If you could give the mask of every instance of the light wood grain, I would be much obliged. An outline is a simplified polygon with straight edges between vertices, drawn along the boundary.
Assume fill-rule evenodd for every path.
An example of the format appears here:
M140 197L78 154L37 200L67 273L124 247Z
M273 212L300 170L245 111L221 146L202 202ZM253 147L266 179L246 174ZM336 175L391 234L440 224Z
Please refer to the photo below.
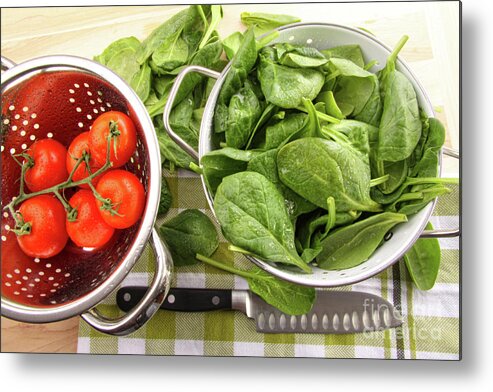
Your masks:
M299 16L304 22L330 22L366 28L389 46L394 45L405 33L411 37L400 55L407 61L425 89L434 105L440 110L437 115L448 126L447 145L459 149L459 2L400 2L396 3L383 3L281 4L255 4L229 5L224 7L224 18L219 27L219 34L224 37L239 29L243 30L240 20L240 12L253 11L290 14ZM184 6L122 6L118 7L85 7L2 9L1 18L1 50L3 55L17 62L49 54L71 54L90 58L99 53L110 43L119 38L132 35L142 40L157 26ZM61 322L43 325L19 323L2 318L2 351L39 352L76 352L79 317ZM447 159L444 165L446 175L458 175L458 164Z
M77 337L78 333L79 317L75 317L67 320L48 324L31 324L18 322L1 317L1 352L21 352L72 353L77 351Z

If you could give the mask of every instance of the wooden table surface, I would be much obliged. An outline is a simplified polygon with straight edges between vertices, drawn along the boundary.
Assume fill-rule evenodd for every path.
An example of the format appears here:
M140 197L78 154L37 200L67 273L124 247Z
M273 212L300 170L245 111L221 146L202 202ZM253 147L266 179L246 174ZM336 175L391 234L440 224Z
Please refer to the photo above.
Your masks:
M224 17L218 30L222 38L239 29L243 30L239 16L242 11L253 11L290 14L298 16L305 22L313 21L337 23L366 28L389 46L394 45L403 34L411 36L400 56L408 62L427 92L437 111L437 115L447 126L447 146L459 149L459 2L402 2L397 3L299 4L270 4L230 5L224 6ZM117 6L107 7L1 8L1 53L15 62L19 62L40 56L54 54L71 54L90 58L99 53L110 43L119 38L131 35L143 40L156 26L184 7L180 6ZM76 352L79 317L55 323L41 325L21 323L1 317L1 352ZM458 175L458 164L452 160L445 160L444 169L445 175Z

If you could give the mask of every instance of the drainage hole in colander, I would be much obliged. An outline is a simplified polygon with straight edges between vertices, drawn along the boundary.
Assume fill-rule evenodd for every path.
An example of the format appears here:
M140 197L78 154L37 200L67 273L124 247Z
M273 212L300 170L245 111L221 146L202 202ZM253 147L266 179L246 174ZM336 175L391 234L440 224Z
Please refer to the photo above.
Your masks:
M384 241L388 241L392 238L393 234L393 232L388 232L384 237Z

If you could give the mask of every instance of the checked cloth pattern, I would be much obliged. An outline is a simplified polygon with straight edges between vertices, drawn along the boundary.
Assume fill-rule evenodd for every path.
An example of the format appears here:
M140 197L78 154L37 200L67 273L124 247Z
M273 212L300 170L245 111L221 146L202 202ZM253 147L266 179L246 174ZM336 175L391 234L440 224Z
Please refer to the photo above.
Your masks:
M112 354L284 357L361 358L458 360L460 356L460 295L459 238L441 239L442 257L439 275L435 287L427 292L420 291L414 287L402 260L372 279L340 289L362 291L379 295L393 303L401 312L404 318L403 326L395 329L362 334L340 335L306 334L262 334L256 332L254 321L242 313L234 311L220 311L196 313L173 312L161 310L141 329L126 337L113 337L102 334L89 327L83 320L79 324L78 353ZM157 225L186 209L193 208L200 209L212 219L212 214L204 196L200 178L192 173L180 171L174 174L165 173L173 198L172 207L165 217L158 220ZM237 289L248 289L246 281L229 273L220 271L210 266L200 263L193 266L175 268L171 287ZM431 221L436 228L450 228L459 225L458 207L459 187L451 186L453 192L440 198ZM148 285L152 279L153 259L152 253L148 247L134 268L121 285ZM227 249L227 243L218 230L221 242L219 248L213 257L241 268L248 268L250 263L240 255L235 255ZM114 293L97 307L107 316L119 315Z

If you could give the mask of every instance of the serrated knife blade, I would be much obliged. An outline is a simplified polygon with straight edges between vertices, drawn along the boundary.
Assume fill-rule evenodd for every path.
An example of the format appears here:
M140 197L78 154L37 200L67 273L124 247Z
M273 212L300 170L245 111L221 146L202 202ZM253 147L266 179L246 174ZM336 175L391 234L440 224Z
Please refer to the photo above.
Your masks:
M242 311L249 317L256 321L256 328L258 332L267 333L311 333L334 334L347 334L373 331L397 327L402 324L401 316L393 305L381 297L371 294L359 292L325 291L318 290L314 306L309 313L296 316L288 315L268 304L256 295L250 292L232 291L232 308Z
M236 310L244 313L255 321L257 331L264 333L308 333L331 334L346 334L366 332L398 327L402 324L402 319L398 311L391 303L379 296L367 293L352 291L317 290L317 295L314 305L308 314L294 316L286 314L268 304L255 294L247 290L227 290L205 289L171 288L161 308L166 310L190 312L217 310ZM126 286L117 291L117 304L123 311L128 311L134 307L147 291L147 287L137 286Z

